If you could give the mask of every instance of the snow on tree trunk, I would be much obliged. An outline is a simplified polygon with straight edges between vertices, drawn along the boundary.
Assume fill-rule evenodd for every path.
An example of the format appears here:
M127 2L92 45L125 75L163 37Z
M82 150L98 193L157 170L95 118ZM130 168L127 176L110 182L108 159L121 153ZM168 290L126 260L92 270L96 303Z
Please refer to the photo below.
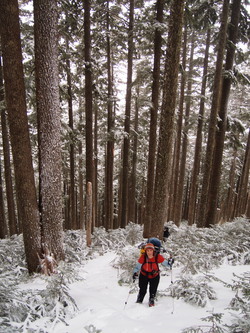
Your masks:
M185 1L176 0L172 2L170 17L170 22L168 38L164 82L163 101L161 115L161 119L159 137L159 143L157 156L156 173L154 193L154 199L152 219L151 230L151 235L154 236L162 237L163 231L163 226L166 218L167 198L167 192L169 181L169 171L171 166L172 154L172 141L174 128L175 108L176 103L177 87L179 64L181 40L182 35L183 17L184 5Z
M25 251L28 269L30 273L36 271L39 263L37 255L41 249L39 217L39 213L37 204L36 191L32 161L32 155L29 134L23 69L22 60L19 19L19 12L17 0L1 0L0 5L1 42L3 57L5 94L13 157L15 173L15 180L18 204L19 208L19 216L23 231Z
M64 259L62 217L62 200L61 167L62 163L61 154L61 127L59 101L58 64L57 37L57 2L53 0L40 1L42 0L34 0L34 20L35 42L35 59L38 125L39 155L40 198L40 208L42 228L42 241L45 245L55 256L57 260Z

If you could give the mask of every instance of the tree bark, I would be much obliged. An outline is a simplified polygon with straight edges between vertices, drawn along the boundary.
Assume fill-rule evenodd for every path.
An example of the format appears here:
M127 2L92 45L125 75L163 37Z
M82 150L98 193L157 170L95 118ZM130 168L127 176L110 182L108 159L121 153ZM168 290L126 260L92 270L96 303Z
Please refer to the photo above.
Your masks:
M193 167L191 180L189 200L188 217L188 224L191 225L195 222L195 220L197 209L197 200L198 182L198 178L200 170L200 166L202 146L202 134L204 118L205 104L206 86L207 80L208 62L209 54L210 40L211 32L208 28L206 42L206 46L203 65L203 76L201 90L201 97L199 110L197 132L195 146L194 162Z
M179 104L178 108L178 112L176 136L174 151L174 156L173 161L171 183L171 188L174 191L170 194L169 207L169 215L168 219L172 221L176 221L175 217L177 213L176 213L179 208L177 201L178 195L178 189L180 174L181 149L181 145L183 133L183 122L184 110L185 96L185 92L187 77L186 69L187 57L187 24L185 24L184 29L183 35L182 52L182 61L180 91Z
M180 168L178 184L177 195L175 203L175 208L176 206L175 212L174 221L177 226L179 226L181 222L183 209L183 204L184 186L186 170L186 163L188 143L189 121L190 112L191 106L192 82L193 76L193 67L194 47L195 49L194 40L194 31L192 34L191 41L189 61L189 70L187 80L188 81L187 88L186 106L185 110L184 125L182 133L182 147L180 163Z
M85 130L86 152L86 187L88 182L93 183L94 172L93 149L93 105L92 82L92 70L91 47L91 30L90 23L91 1L89 0L85 0L84 3L84 48L85 70L85 119L86 125ZM95 194L93 193L94 189L92 189L93 199Z
M41 251L41 244L39 218L39 212L37 202L36 191L32 161L32 155L29 134L24 80L20 34L19 17L19 10L17 0L1 0L0 5L1 38L3 57L4 80L5 88L5 95L8 117L15 174L15 179L19 212L19 216L23 229L24 244L28 270L31 273L35 272L39 264L38 255Z
M98 224L98 212L97 208L98 198L98 108L96 103L94 103L94 141L93 145L94 153L93 166L94 164L93 177L93 183L92 187L93 195L93 205L92 210L93 208L93 212L92 219L93 217L92 226L92 231Z
M90 22L90 11L91 9L90 4L90 0L85 0L84 5L84 41L85 49L84 47L85 65L85 105L86 127L86 184L93 181L93 111L92 90L92 86L91 51L91 45Z
M162 238L163 232L163 226L166 219L167 199L167 191L169 183L169 171L171 166L172 154L172 143L174 127L175 109L176 102L177 88L179 64L181 41L183 21L184 4L185 0L174 0L172 3L170 15L170 23L168 36L166 64L164 80L163 99L159 137L159 141L157 157L156 172L154 192L154 201L153 208L154 214L152 215L151 234L153 236Z
M249 128L248 135L248 139L242 169L239 181L239 185L238 187L237 194L236 207L234 216L237 217L245 214L249 217L249 184L250 164L250 130Z
M157 145L157 123L159 103L160 85L160 65L162 53L162 32L160 28L156 26L154 37L154 64L153 73L152 94L151 99L152 105L150 109L150 123L149 146L148 160L147 181L146 204L146 209L144 227L144 237L150 237L151 224L151 220L153 204L154 187L155 175L156 153ZM156 4L156 21L162 24L163 20L163 16L164 0L158 0Z
M113 221L114 207L113 184L114 162L114 125L113 104L113 100L112 98L113 94L113 90L112 85L113 87L112 69L110 37L109 33L110 31L110 19L109 4L109 0L107 0L107 59L108 81L108 93L107 108L108 112L107 127L107 135L108 135L106 151L105 178L105 196L104 200L105 218L105 222L104 224L107 229L113 229Z
M209 129L208 136L205 159L204 163L203 178L201 194L197 225L200 227L209 227L210 223L207 220L207 208L209 192L209 185L211 174L213 159L217 121L218 111L220 99L221 90L222 74L223 62L225 49L227 29L227 23L229 8L229 0L224 0L221 18L221 24L219 36L217 58L214 80L212 103L209 124Z
M0 155L0 239L3 239L8 236L8 232L6 223L5 214L4 204L3 191L2 171L1 157Z
M133 40L134 18L134 0L130 0L129 19L128 42L128 56L127 79L126 97L125 110L125 121L124 130L125 134L123 142L123 155L122 178L122 185L121 208L121 220L120 227L125 228L128 222L128 191L129 169L129 159L130 137L130 122L131 106L132 84L133 62Z
M234 150L233 157L229 174L229 179L227 192L226 197L222 205L220 212L220 216L219 223L223 223L231 220L233 215L235 199L235 191L234 191L236 175L236 165L237 153L237 149L235 148Z
M213 224L217 223L217 213L221 173L224 144L226 130L227 124L227 111L232 81L229 77L224 75L222 86L221 97L219 111L219 120L217 125L218 129L216 133L215 144L215 148L212 167L210 181L209 185L208 208L208 212L206 218L206 225ZM228 45L225 64L225 71L232 71L233 69L235 50L235 46L237 42L238 34L238 29L240 14L241 0L234 0L233 2L231 14L231 21L228 27L229 32L228 37Z
M66 62L67 84L67 89L68 111L69 122L70 134L70 180L69 203L69 209L70 223L71 229L75 230L77 229L76 212L76 208L75 173L75 146L74 131L73 108L72 84L71 75L71 67L69 49L69 42L66 36L66 44L67 52L66 57L67 55Z
M92 219L93 221L92 214L92 200L93 196L92 191L92 185L89 181L87 184L86 199L86 240L87 246L91 246L91 237Z
M6 110L2 108L1 113L2 137L3 146L4 162L4 174L6 191L7 207L8 224L5 218L5 234L11 236L18 233L18 229L16 213L14 196L12 176L12 170L10 154L9 134L8 129ZM2 66L0 66L0 101L4 104L4 87L2 70ZM7 224L8 226L10 228L7 228Z
M132 165L130 178L129 195L128 201L129 207L129 221L135 223L137 223L136 212L136 190L137 170L137 155L138 139L137 135L138 131L138 119L139 107L138 103L140 91L139 93L139 88L137 85L136 91L137 89L137 93L135 105L134 128L133 134L133 138L132 159Z
M79 195L79 228L81 229L85 229L84 209L84 189L83 170L83 156L82 141L79 141L78 145L79 159L78 167L79 173L78 177L79 181L79 191L78 189ZM79 132L82 132L82 125L81 127L82 121L82 114L80 111L79 118L79 123L80 125Z
M58 62L58 52L57 47L58 43L57 20L57 4L56 0L34 0L34 23L35 45L35 63L36 85L37 116L38 120L39 166L39 181L40 207L42 230L42 236L43 248L46 248L53 253L57 261L64 259L63 236L62 213L62 190L61 177L62 169L61 146L61 129L59 99Z

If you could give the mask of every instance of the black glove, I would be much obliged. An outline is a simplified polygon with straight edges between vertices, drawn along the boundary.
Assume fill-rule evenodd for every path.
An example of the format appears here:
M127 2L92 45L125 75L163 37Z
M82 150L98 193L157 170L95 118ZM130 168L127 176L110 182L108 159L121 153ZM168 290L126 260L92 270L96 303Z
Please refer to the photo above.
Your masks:
M170 267L171 269L174 263L174 257L173 259L172 257L168 259L168 263Z
M138 273L135 272L132 277L133 281L134 283L137 277L138 277Z

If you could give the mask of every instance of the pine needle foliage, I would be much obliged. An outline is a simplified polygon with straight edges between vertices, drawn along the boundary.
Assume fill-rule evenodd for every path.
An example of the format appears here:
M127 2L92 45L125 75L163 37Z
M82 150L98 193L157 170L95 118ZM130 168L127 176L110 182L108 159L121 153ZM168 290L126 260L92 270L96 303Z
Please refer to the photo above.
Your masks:
M171 292L171 296L184 299L188 303L204 307L206 306L208 300L216 300L216 295L214 291L210 285L209 287L209 279L204 276L193 277L190 275L186 275L181 278L175 281L174 285L171 285L169 288Z

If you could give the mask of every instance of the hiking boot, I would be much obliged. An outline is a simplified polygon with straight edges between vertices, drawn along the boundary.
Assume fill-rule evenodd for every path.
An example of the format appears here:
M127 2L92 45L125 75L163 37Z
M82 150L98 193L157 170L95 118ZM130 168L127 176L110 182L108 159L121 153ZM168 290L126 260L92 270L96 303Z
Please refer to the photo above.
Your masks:
M154 298L150 298L149 301L149 307L153 307L155 305L154 300Z
M138 296L136 302L137 303L142 303L143 300L139 297L141 296Z

